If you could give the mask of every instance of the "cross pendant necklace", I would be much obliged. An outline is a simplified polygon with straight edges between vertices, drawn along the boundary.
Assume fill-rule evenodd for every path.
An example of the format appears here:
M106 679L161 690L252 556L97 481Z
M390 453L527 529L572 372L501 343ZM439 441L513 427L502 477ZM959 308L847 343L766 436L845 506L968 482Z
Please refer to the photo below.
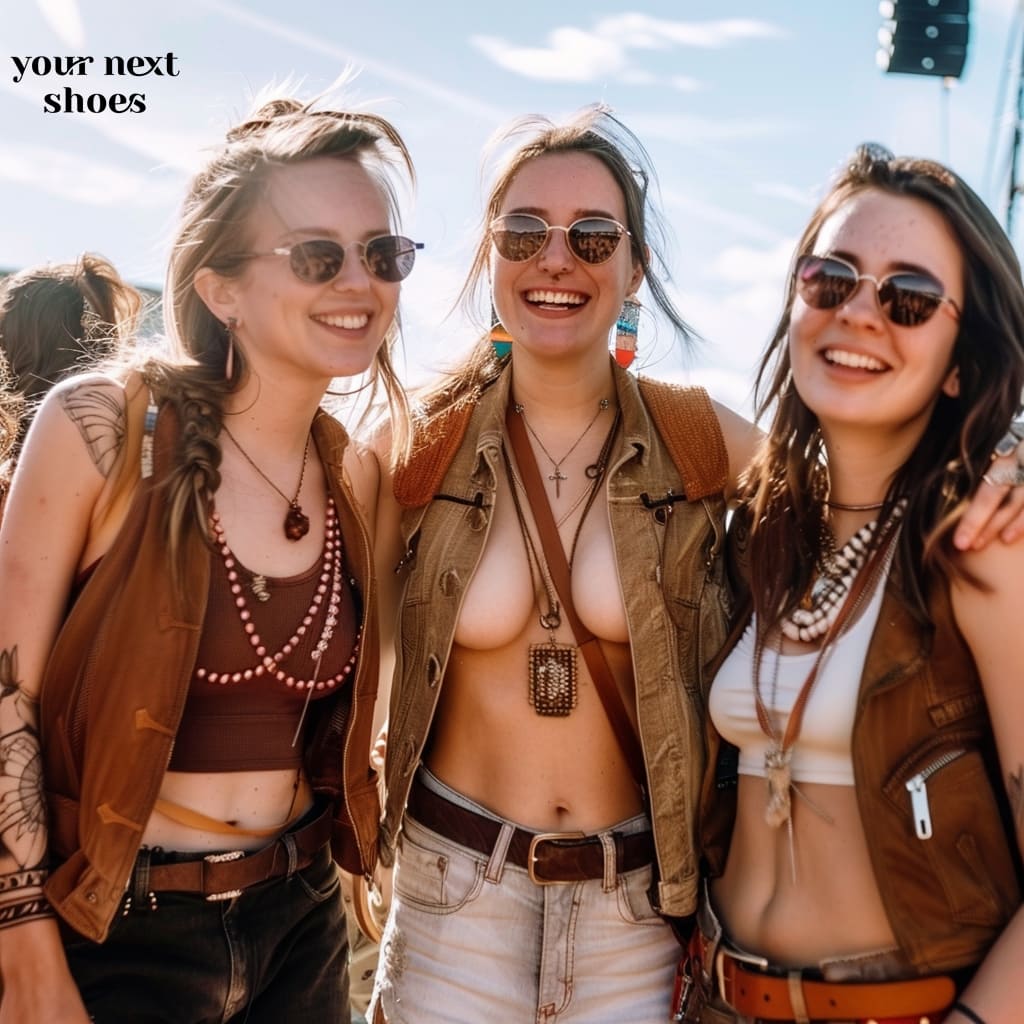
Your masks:
M568 477L560 473L560 466L556 465L554 467L554 473L548 476L548 479L555 483L555 487L556 499L560 497L560 483L568 479Z

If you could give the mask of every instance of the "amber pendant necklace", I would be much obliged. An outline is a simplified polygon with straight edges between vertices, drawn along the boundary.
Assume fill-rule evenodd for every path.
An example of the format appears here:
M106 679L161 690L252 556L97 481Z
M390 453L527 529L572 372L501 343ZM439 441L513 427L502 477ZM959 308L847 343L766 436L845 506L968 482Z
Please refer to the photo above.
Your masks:
M310 519L304 512L298 500L300 495L309 458L310 442L311 435L307 435L298 483L293 497L289 498L266 474L249 455L234 436L225 423L221 428L247 462L259 475L266 482L288 503L288 509L283 522L283 530L286 538L291 541L298 541L307 535L310 529ZM254 590L261 600L266 600L259 594L254 585Z

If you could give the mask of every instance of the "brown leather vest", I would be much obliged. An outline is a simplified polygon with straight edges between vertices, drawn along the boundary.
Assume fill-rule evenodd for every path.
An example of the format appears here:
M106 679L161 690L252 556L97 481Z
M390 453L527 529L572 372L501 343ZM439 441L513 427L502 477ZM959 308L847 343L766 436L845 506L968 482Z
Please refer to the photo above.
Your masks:
M50 847L57 865L44 890L55 910L77 931L95 941L104 941L128 879L169 760L195 661L209 586L210 552L196 531L184 538L186 570L181 588L173 587L168 569L160 486L177 442L178 428L174 413L167 407L158 418L154 448L155 473L138 483L124 526L77 599L60 632L44 674L39 710L44 776L50 815ZM333 853L350 873L368 873L376 863L378 796L368 757L378 673L376 595L368 535L342 475L342 458L349 439L339 424L321 410L313 422L313 435L337 506L349 567L363 595L364 621L360 661L352 683L316 709L316 722L311 726L305 763L314 789L334 803ZM130 430L139 438L142 409L129 407Z
M924 975L977 965L1020 905L1022 875L986 706L974 660L953 618L948 585L939 581L929 588L928 621L922 621L901 590L895 567L886 582L881 609L862 672L852 740L854 775L859 807L876 881L896 940L911 964ZM725 866L736 803L736 749L722 742L708 720L709 761L701 796L700 841L706 868L713 877L721 874ZM932 834L925 839L915 825L925 798ZM740 617L724 650L732 649L749 620L749 613ZM906 784L914 778L918 785L917 806Z

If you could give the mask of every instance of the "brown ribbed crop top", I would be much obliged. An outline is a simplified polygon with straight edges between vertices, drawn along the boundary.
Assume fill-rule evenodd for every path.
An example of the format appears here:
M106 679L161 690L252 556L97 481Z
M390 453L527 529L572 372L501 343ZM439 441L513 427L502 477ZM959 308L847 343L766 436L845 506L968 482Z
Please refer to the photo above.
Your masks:
M310 717L306 707L309 690L298 686L312 680L316 664L311 655L321 637L332 585L322 556L308 572L282 579L257 577L232 560L236 580L230 580L221 554L214 550L207 610L190 688L168 769L181 772L219 772L297 768L302 760L304 733ZM343 572L336 623L326 648L310 701L324 699L349 680L357 653L359 613L352 579ZM263 667L263 660L285 650L272 668ZM322 598L316 610L311 606L319 587ZM259 638L261 645L255 648L250 634ZM239 610L249 612L244 626ZM260 592L270 595L264 600L257 599ZM295 638L301 624L307 627Z

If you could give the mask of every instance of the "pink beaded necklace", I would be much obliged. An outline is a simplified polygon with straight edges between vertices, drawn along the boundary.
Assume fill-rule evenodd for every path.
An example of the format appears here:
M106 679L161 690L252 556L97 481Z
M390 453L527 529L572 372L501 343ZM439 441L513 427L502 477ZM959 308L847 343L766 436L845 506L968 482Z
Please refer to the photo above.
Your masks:
M265 675L271 675L288 687L298 691L331 690L351 674L357 661L360 645L361 629L356 635L351 656L341 670L332 677L322 680L318 678L322 659L332 637L337 623L343 588L343 573L337 514L333 500L328 498L322 568L310 606L292 635L276 653L269 652L258 632L246 599L236 560L226 541L222 524L216 511L211 512L211 526L219 552L222 558L241 625L258 660L254 665L238 671L213 671L198 666L195 671L196 678L221 685L245 682ZM320 611L325 608L325 617L318 641L310 655L315 664L311 677L304 679L286 671L282 665L311 627Z

